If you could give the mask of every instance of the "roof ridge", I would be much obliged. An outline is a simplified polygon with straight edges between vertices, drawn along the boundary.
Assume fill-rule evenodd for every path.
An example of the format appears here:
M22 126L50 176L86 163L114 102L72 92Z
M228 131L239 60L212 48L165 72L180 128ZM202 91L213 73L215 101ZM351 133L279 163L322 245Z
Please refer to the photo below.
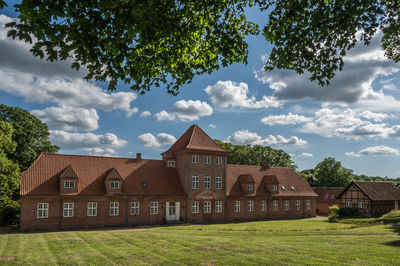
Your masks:
M190 145L192 141L196 128L198 127L197 124L194 124L193 126L193 130L192 130L190 138L188 144L184 147L187 148L190 146Z
M22 172L21 171L21 175L22 175L27 171L34 166L39 159L41 157L42 157L43 154L57 154L55 153L49 153L41 152L39 155L31 165L26 169Z
M95 157L100 158L117 159L135 159L137 158L129 157L119 157L109 156L91 155L86 155L76 154L72 154L50 153L42 153L40 154L51 155L69 156L82 157L91 157L91 158ZM144 160L156 160L154 159L141 159Z

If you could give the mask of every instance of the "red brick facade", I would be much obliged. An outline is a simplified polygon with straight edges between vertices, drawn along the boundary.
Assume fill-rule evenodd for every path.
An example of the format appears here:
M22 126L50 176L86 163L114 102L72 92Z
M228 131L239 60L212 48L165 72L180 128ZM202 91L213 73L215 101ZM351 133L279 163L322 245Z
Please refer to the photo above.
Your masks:
M50 154L42 154L28 170L23 173L21 181L21 229L54 229L103 226L132 226L140 224L157 224L176 221L201 222L215 222L239 220L257 220L279 218L295 218L316 216L316 195L308 184L291 169L250 166L230 165L226 163L227 152L221 148L198 127L194 125L188 129L169 150L164 153L162 160L144 160L138 154L136 159Z

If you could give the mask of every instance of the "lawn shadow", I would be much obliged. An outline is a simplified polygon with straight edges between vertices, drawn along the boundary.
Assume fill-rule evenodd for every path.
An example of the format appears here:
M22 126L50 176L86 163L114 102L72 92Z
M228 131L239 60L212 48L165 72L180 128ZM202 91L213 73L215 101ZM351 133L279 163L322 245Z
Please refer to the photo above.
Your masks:
M392 224L391 226L391 230L399 234L400 236L400 223L395 223L397 224ZM400 247L400 240L393 240L395 241L390 241L384 244L396 247Z

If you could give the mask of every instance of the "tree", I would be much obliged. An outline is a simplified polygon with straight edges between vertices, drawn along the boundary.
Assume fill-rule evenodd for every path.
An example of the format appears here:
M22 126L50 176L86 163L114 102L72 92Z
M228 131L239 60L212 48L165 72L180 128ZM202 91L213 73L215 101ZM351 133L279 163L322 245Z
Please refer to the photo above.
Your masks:
M16 143L12 141L12 137L13 129L10 123L2 121L0 121L0 224L6 224L14 222L18 212L19 212L19 191L20 177L18 164L14 163L14 162L7 158L6 153L12 153L16 147Z
M71 59L73 68L86 67L89 72L86 78L109 82L109 89L116 89L118 79L130 85L132 89L143 93L150 90L151 86L166 84L169 93L177 94L181 85L191 82L194 76L208 73L236 62L247 63L248 47L245 36L259 34L261 26L247 20L245 13L246 8L255 6L264 11L270 11L263 33L264 38L274 45L264 69L290 69L299 73L310 72L312 80L318 80L321 85L328 83L337 70L341 70L344 64L343 57L359 41L369 44L372 37L378 29L382 30L382 45L388 58L400 62L400 28L399 17L400 7L397 0L300 0L296 1L276 0L227 0L197 1L190 0L116 1L112 0L84 1L53 0L41 1L25 0L15 5L20 21L7 24L11 29L7 35L32 43L32 35L37 39L31 50L34 55L51 61ZM0 0L0 8L6 4L4 0Z
M291 168L296 169L297 167L291 159L290 155L282 150L277 150L267 146L255 145L234 145L230 143L225 143L218 140L213 140L223 148L229 151L227 158L227 162L231 164L250 165L257 165L262 166L266 163L273 167L287 167Z
M29 113L29 112L17 107L10 107L0 103L0 121L9 122L13 128L12 139L16 144L16 148L5 150L7 158L18 164L21 170L23 171L31 165L40 153L45 152L53 153L58 151L59 147L52 145L48 139L49 135L49 131L47 126L37 118Z
M318 181L318 186L335 187L345 187L350 183L354 176L352 170L342 167L341 162L337 161L334 158L330 157L329 158L325 158L322 162L318 163L314 170L315 170L315 176Z

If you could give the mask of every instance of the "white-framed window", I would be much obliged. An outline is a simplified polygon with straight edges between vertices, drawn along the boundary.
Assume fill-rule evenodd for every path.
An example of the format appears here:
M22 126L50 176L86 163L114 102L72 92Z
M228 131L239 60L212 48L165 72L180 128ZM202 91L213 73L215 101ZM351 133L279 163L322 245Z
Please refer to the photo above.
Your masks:
M222 157L216 157L216 165L222 165Z
M279 207L279 205L278 200L273 200L273 211L278 211Z
M192 176L192 189L199 189L199 175L196 173L195 172Z
M272 191L277 191L277 185L272 185Z
M290 203L289 200L285 200L284 203L285 211L289 211L290 207Z
M253 200L249 200L248 203L248 212L253 212L254 210L254 201Z
M47 203L38 203L37 206L37 218L48 218L48 214L49 204Z
M204 164L211 164L211 156L204 156Z
M331 197L331 199L335 199L335 194L332 194Z
M219 175L217 175L215 181L215 185L216 189L222 189L222 177Z
M119 182L117 181L111 181L110 184L110 188L113 189L119 189Z
M87 216L97 216L97 202L88 202L87 207Z
M63 217L73 217L74 213L74 203L63 203Z
M158 214L158 202L150 202L150 213L151 215L155 215Z
M296 200L295 203L295 208L298 212L300 209L300 200Z
M199 163L199 156L197 155L192 155L192 163L196 164Z
M222 213L222 201L215 201L215 212L218 213Z
M310 210L310 200L306 200L305 202L306 208L306 210Z
M264 212L266 211L266 200L261 200L260 204L261 204L260 210Z
M138 202L131 202L130 214L133 215L137 216L138 214L139 216L140 210L140 203Z
M176 166L176 162L171 160L167 161L167 166L171 167L175 167Z
M352 207L352 201L350 200L346 200L346 207L348 208Z
M364 202L358 202L358 208L363 209L364 209L365 206Z
M198 201L194 201L193 203L192 201L192 213L199 213L199 203Z
M208 174L207 173L204 177L204 189L211 189L211 176Z
M204 201L204 211L203 209L204 213L211 213L211 201Z
M75 188L75 181L73 181L67 180L69 181L64 181L64 188L70 189L71 188Z
M252 184L247 184L247 191L253 191L254 187L254 185Z
M240 212L240 201L234 201L234 212Z
M119 214L119 202L110 202L110 206L109 213L110 216L118 216Z

